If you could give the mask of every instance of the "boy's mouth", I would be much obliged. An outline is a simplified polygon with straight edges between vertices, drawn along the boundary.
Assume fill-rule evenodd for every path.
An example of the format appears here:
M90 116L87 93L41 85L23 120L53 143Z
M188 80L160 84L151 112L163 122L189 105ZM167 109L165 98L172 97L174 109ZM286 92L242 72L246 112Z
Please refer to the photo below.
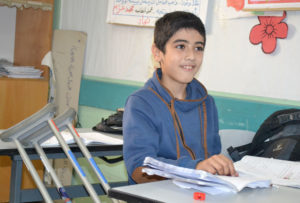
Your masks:
M189 65L185 65L181 67L183 67L183 69L188 70L192 70L194 66Z

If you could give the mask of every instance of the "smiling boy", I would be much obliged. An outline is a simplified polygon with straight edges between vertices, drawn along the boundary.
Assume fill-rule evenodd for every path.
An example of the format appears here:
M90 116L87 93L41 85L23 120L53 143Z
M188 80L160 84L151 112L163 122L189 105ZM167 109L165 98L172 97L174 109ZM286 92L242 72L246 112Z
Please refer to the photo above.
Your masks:
M141 172L144 158L147 156L178 166L204 170L213 174L237 176L231 160L220 154L221 148L219 133L217 110L213 98L207 92L205 88L199 81L194 78L202 63L206 39L205 29L203 24L199 18L192 13L177 11L165 15L156 22L154 33L154 42L152 46L152 53L156 61L161 65L154 73L152 78L145 83L144 87L131 95L127 100L123 118L123 122L124 148L123 146L124 159L128 174L130 184L160 180L162 178L155 176L149 176Z

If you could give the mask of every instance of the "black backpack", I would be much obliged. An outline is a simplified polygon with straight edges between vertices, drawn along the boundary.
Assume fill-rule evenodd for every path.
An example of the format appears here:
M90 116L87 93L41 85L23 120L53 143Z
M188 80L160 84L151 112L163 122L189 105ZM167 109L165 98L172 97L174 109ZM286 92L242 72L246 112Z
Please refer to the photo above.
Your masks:
M295 161L300 161L300 109L286 109L284 110L277 111L272 114L263 122L254 136L251 143L233 148L234 147L229 147L227 150L233 161L239 161L243 156L248 155L264 157Z
M107 118L106 119L102 118L101 122L100 122L95 126L92 128L94 131L105 132L109 133L118 134L122 135L123 119L124 108L120 108L116 110L118 111Z

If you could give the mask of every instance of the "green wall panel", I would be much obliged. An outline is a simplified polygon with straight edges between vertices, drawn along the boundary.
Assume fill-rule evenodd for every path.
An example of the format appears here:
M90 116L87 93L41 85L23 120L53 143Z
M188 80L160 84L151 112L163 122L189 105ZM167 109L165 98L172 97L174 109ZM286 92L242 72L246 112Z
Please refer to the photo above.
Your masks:
M116 83L109 83L111 82L93 80L83 79L81 82L80 94L79 105L83 105L110 110L115 110L118 108L123 108L125 104L126 100L129 95L135 91L140 88L140 86L124 85Z
M240 96L231 94L215 92L209 92L214 98L218 109L220 129L239 129L243 130L256 131L260 125L269 115L278 110L289 108L300 108L300 102L289 101L267 98L261 98L242 95ZM79 105L98 108L105 110L115 111L117 108L124 107L127 97L142 86L142 84L132 83L125 81L105 79L83 78L81 82Z
M231 98L227 97L214 96L216 104L218 109L220 129L239 129L252 131L256 131L260 125L269 115L278 110L289 108L295 108L295 106L289 105L283 105L263 102L247 101L247 100Z

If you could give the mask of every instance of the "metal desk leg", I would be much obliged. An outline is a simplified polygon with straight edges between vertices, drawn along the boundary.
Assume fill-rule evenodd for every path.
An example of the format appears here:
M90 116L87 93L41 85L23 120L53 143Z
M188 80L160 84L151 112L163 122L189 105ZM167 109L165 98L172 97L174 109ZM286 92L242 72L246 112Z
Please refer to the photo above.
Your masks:
M21 160L12 160L11 174L10 189L10 203L19 203L21 199L21 191L22 175L22 171L23 161Z

